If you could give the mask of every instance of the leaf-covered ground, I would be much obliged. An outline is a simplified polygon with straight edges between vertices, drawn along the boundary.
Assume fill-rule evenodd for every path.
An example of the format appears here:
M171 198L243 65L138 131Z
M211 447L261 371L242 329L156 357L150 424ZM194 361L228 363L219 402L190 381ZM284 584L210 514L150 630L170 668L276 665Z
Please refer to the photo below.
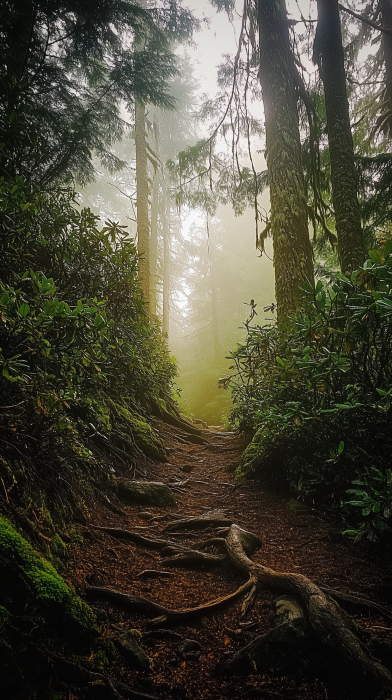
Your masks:
M237 524L259 536L264 544L252 559L279 571L302 573L321 586L328 586L343 592L353 592L384 604L392 603L391 577L379 560L365 545L354 545L342 536L335 524L326 517L301 507L297 502L267 489L254 481L234 483L233 472L241 453L239 439L233 435L208 435L208 445L192 445L178 429L160 425L168 449L170 463L148 466L148 477L174 486L178 507L170 510L123 505L123 515L101 506L95 508L82 528L85 545L71 549L71 572L68 578L82 594L86 585L107 587L151 599L172 608L192 607L231 593L245 581L245 576L226 564L207 569L169 569L162 565L160 554L119 540L96 530L91 525L121 528L153 538L167 537L162 529L180 516L197 516L213 509L223 510ZM122 681L136 690L166 698L194 700L265 698L295 698L340 700L347 696L339 682L315 678L309 669L286 675L253 674L228 676L218 672L217 664L253 638L269 630L274 623L274 595L266 592L257 596L244 621L240 624L241 599L220 612L193 620L189 623L169 627L174 631L201 644L201 651L186 661L177 654L178 640L141 637L141 644L153 662L152 672L135 671L118 654L109 674L113 681ZM149 617L123 612L107 603L93 602L108 638L117 638L119 630L138 629L143 634L149 630ZM392 621L366 611L354 615L355 619L376 636L391 639ZM184 544L193 544L209 535L200 531L169 535ZM173 576L153 578L139 576L144 570L169 570ZM139 516L147 511L152 514L150 522Z

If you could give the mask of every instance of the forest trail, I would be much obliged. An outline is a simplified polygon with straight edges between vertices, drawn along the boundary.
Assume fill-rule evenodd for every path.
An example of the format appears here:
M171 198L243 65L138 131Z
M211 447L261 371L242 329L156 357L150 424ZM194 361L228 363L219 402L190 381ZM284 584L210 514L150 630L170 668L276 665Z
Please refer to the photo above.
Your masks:
M71 550L72 573L68 578L80 593L91 587L108 588L149 599L173 609L194 607L231 594L247 581L246 575L226 561L184 568L169 567L159 552L136 545L94 527L123 529L153 539L164 538L188 548L205 539L219 536L218 529L166 533L163 529L180 518L191 518L215 510L224 511L224 515L242 528L255 534L262 540L262 547L251 556L253 561L281 572L293 572L305 575L318 585L349 593L355 593L384 605L382 568L364 547L354 546L343 537L331 521L254 481L235 483L233 475L241 454L240 439L234 434L220 434L203 431L204 444L192 444L189 437L171 426L159 424L171 460L165 464L147 464L144 479L166 482L175 493L178 507L170 509L121 505L122 512L115 512L103 506L95 507L89 520L82 528L84 545ZM161 698L184 700L246 700L250 698L274 698L320 700L346 698L345 689L338 683L316 677L304 666L295 672L231 674L218 673L217 664L231 657L235 651L274 627L276 592L260 591L244 618L240 617L243 596L221 610L170 626L167 638L147 634L153 614L143 615L138 612L126 612L98 597L93 603L108 638L114 640L125 630L136 629L142 633L140 644L152 661L152 670L136 670L118 654L109 674L113 684L121 682L142 693ZM390 640L391 619L369 610L355 611L354 618L366 630L380 639ZM190 652L178 653L181 638L198 642ZM158 578L151 570L168 572ZM209 553L220 554L222 550L210 548Z

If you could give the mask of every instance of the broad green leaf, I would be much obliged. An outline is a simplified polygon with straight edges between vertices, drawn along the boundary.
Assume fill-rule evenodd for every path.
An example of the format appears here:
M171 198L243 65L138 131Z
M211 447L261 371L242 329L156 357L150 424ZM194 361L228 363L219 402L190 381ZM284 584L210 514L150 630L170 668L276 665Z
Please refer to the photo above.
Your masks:
M27 304L22 304L18 309L19 314L23 317L25 317L29 314L30 308L31 307Z

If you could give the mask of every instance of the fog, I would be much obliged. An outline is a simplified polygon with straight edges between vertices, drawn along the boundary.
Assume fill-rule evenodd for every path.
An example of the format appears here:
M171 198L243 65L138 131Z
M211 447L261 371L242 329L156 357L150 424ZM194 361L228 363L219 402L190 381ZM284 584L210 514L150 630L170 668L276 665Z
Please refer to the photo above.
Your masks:
M242 215L236 217L230 205L218 206L215 212L207 214L202 206L191 206L186 202L179 207L175 200L179 185L171 179L165 164L182 150L211 134L211 123L200 121L195 117L204 93L215 94L217 90L215 65L220 64L222 52L235 53L238 30L238 17L231 24L224 13L216 15L207 3L198 3L196 10L199 17L206 15L212 18L211 25L195 36L195 47L180 48L182 74L173 82L172 92L177 101L177 111L168 113L146 105L146 133L147 147L154 157L149 158L148 171L149 184L150 272L150 290L149 309L153 320L157 319L163 326L170 351L178 362L178 385L180 392L180 406L185 413L214 425L224 423L231 408L230 393L218 387L218 378L231 373L228 353L245 339L243 321L248 317L251 298L257 303L258 320L263 322L265 315L262 308L274 302L274 278L271 240L267 238L263 255L256 247L255 213L252 207L247 208ZM137 239L136 170L134 114L123 113L130 126L128 134L112 148L125 163L125 167L114 175L97 163L97 179L81 191L83 202L99 214L102 220L109 219L128 227L129 234ZM265 169L263 137L259 135L253 142L256 170ZM258 200L261 210L269 210L268 190ZM230 153L230 145L220 139L217 146L220 153ZM250 166L249 155L243 150L240 155L240 164ZM261 103L256 101L252 110L261 115Z

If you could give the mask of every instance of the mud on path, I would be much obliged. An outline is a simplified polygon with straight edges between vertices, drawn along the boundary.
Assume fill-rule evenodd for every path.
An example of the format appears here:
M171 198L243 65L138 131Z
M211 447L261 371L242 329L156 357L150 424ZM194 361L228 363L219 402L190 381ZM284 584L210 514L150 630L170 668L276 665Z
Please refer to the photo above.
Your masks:
M385 604L380 592L385 582L385 572L366 549L355 546L344 540L332 522L311 511L299 508L287 497L271 492L254 481L235 483L233 474L241 453L240 439L233 435L204 434L209 445L191 444L177 429L161 424L161 430L170 456L167 464L148 463L145 467L147 479L164 482L174 489L178 507L168 509L121 505L123 512L116 513L103 506L95 509L83 530L84 545L71 551L72 570L69 579L82 594L86 586L106 587L144 597L175 609L196 606L232 593L247 580L245 575L226 562L213 567L183 568L166 568L158 551L147 550L94 529L90 525L120 528L152 538L167 538L163 528L180 517L199 516L214 509L222 511L242 528L259 536L263 544L251 559L280 572L296 572L306 575L319 585L345 592L352 592ZM339 700L346 697L346 691L337 683L328 684L324 678L315 678L310 669L302 668L295 673L279 674L254 673L226 675L218 672L217 664L250 641L274 627L274 593L261 591L240 625L241 597L225 609L168 628L185 638L198 641L202 649L185 659L178 655L178 640L141 637L141 645L153 662L152 671L135 671L118 653L110 672L111 680L124 682L133 689L165 699L192 700L246 700L250 698L301 698L311 700ZM149 616L125 612L104 601L92 602L108 638L115 639L122 630L137 629L143 634L149 630ZM380 638L389 639L392 621L370 611L353 614L361 626ZM171 533L170 538L190 547L204 538L216 536L216 529L204 532ZM144 570L163 570L173 573L167 577L151 578L139 577ZM151 512L151 519L147 522L139 513Z

